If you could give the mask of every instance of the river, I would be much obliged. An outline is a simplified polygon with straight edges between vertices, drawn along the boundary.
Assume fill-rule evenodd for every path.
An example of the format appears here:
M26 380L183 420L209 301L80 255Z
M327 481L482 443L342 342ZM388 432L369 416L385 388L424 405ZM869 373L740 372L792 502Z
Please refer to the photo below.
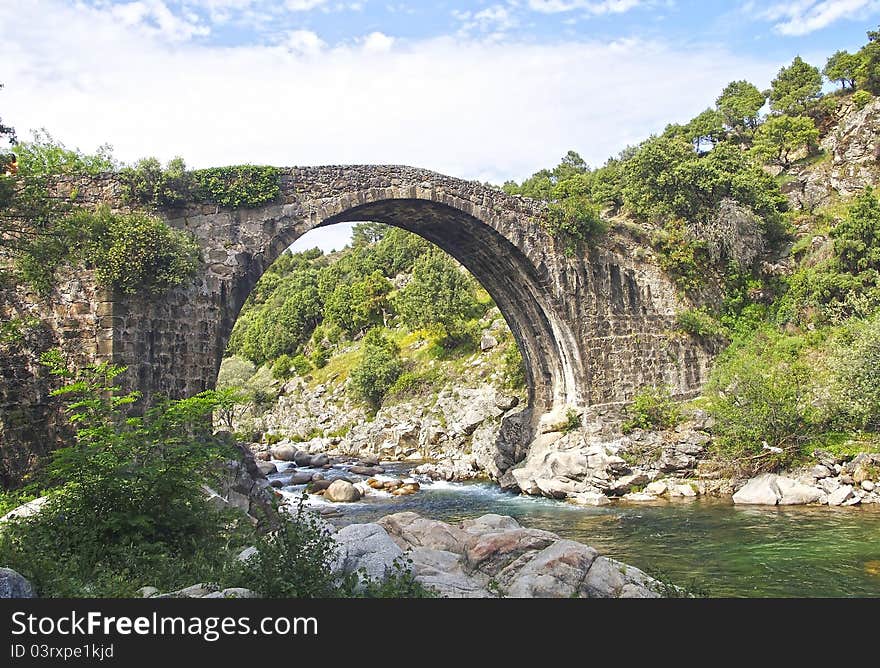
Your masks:
M482 482L460 483L434 482L419 478L423 488L416 495L397 497L376 491L355 504L332 504L315 495L309 501L317 510L334 515L335 524L368 522L394 512L413 511L430 518L453 522L490 513L514 516L524 526L540 528L592 546L600 552L667 580L713 597L880 597L880 507L830 508L825 506L753 507L734 506L729 500L702 498L643 504L614 504L597 508L577 506L564 502L503 492L495 485ZM378 478L405 477L413 464L384 465L387 474ZM328 478L344 475L357 480L342 467L328 470ZM302 487L286 487L282 492L294 498L301 493ZM282 471L290 465L275 462Z

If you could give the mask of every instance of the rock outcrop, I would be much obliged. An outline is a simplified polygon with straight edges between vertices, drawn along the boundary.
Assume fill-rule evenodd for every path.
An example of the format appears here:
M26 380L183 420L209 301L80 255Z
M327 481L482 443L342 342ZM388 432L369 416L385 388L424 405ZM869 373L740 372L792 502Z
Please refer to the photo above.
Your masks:
M543 530L522 527L511 517L490 514L454 525L406 512L386 516L374 523L346 526L334 534L341 550L335 566L339 572L353 572L362 568L373 577L381 577L397 560L408 559L417 580L443 597L478 598L497 596L517 598L600 598L617 597L652 598L660 596L661 584L637 569L599 555L593 548Z

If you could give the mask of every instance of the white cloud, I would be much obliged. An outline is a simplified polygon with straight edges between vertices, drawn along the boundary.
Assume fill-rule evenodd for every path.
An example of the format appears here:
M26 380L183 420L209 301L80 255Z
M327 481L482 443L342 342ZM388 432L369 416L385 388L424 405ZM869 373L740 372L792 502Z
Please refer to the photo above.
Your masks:
M326 0L286 0L285 5L290 11L308 11L324 4L328 1Z
M756 18L774 22L773 30L780 34L790 36L802 36L824 28L841 19L859 18L880 10L880 3L876 0L792 0L774 4L768 7L754 2L747 3L743 9L747 14L751 14Z
M559 13L580 10L596 15L623 13L644 4L643 0L528 0L529 9L543 13Z
M296 30L288 33L281 45L295 53L305 56L313 57L320 53L327 45L315 32L307 30Z
M554 165L568 149L577 150L593 165L673 121L684 121L706 108L728 81L744 78L765 86L781 65L726 51L720 46L681 49L642 40L581 41L547 44L456 38L398 41L390 49L367 50L366 41L327 46L317 34L300 30L271 46L220 47L197 40L172 43L101 11L76 9L58 0L32 0L26 3L0 3L0 38L4 42L2 117L25 137L29 128L45 127L68 144L88 149L110 141L123 161L154 154L164 161L180 154L194 167L250 162L280 165L303 164L388 163L420 166L456 176L496 182L523 178L542 167Z
M483 33L490 33L499 37L518 25L518 20L513 16L508 8L500 4L496 4L476 12L456 10L452 12L453 16L461 22L460 35L466 35L474 30Z
M197 36L204 36L210 34L210 28L199 23L197 17L191 15L177 16L168 7L163 0L138 0L138 1L110 6L106 9L88 9L84 7L84 11L99 12L110 16L121 22L124 26L137 28L143 32L157 34L171 41L185 41Z
M384 34L380 32L373 32L366 36L363 41L363 47L365 51L373 53L381 53L390 51L395 41L393 37Z

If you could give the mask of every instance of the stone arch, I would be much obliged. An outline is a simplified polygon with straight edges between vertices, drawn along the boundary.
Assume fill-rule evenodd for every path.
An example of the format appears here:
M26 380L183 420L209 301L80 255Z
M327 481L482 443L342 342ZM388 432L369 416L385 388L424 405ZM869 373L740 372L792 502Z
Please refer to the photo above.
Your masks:
M509 326L525 362L529 404L542 412L561 405L583 403L577 378L585 374L577 368L579 357L575 338L566 323L559 319L552 307L546 279L523 251L494 226L476 217L473 208L453 199L444 202L435 197L417 197L410 187L377 193L375 189L349 193L316 206L303 220L298 209L289 212L284 210L264 223L264 228L270 237L262 251L254 254L246 269L232 285L233 292L220 326L218 351L222 354L241 308L265 270L295 241L310 230L345 222L378 222L401 228L416 234L439 247L463 265L490 294Z

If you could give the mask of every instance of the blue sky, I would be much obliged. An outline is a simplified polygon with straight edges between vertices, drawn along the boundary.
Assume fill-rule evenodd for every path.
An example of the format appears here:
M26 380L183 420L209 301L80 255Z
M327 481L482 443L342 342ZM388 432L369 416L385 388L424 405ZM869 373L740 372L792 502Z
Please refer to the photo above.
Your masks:
M65 143L88 150L106 142L127 162L149 154L165 160L181 154L192 167L243 162L277 164L403 163L482 181L520 180L574 148L594 166L673 121L686 121L711 104L727 81L744 78L763 88L796 54L819 66L836 49L855 50L866 41L865 32L880 25L880 0L742 0L700 2L693 0L509 0L417 2L401 0L1 0L0 31L5 53L0 68L0 116L26 136L28 129L43 127ZM335 230L322 245L341 245L346 231Z

